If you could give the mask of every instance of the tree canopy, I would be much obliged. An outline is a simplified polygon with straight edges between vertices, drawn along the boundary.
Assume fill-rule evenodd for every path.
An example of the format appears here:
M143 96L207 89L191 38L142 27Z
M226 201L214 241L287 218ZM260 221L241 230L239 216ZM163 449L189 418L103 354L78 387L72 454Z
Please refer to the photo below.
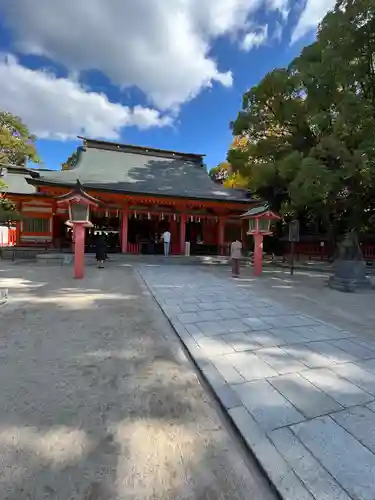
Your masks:
M232 172L231 165L227 162L222 162L208 172L210 177L215 183L220 184L224 184L225 181L231 176Z
M372 223L371 216L375 203L375 63L375 5L373 0L340 0L332 12L328 13L319 27L316 42L304 49L288 68L276 69L265 76L261 82L244 94L242 108L236 120L231 124L234 136L243 138L242 147L232 146L228 153L228 160L234 172L246 179L249 189L270 202L273 208L288 214L300 214L308 211L319 217L327 231L359 229Z
M39 163L40 161L35 145L36 137L30 133L26 125L22 122L20 118L15 116L8 112L2 111L0 113L0 163L5 164L23 165L27 156L33 163Z

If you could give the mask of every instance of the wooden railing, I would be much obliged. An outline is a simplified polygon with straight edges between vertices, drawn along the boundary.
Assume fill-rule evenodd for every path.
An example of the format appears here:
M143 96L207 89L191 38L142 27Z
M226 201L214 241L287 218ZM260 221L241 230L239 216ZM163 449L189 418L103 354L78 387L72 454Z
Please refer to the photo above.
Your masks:
M327 260L329 256L328 249L326 245L322 246L317 243L312 244L308 243L296 243L295 249L295 253L297 260L301 257L306 257L309 259L314 259ZM375 260L375 245L367 244L361 244L361 247L363 258L368 261Z
M11 228L5 227L7 228L1 228L0 241L0 246L2 247L6 247L15 246L16 244L16 228Z
M375 245L366 244L362 244L361 247L364 260L371 261L371 260L375 260Z
M327 246L322 246L318 243L296 243L295 248L295 252L297 260L302 256L306 257L309 259L317 258L321 260L325 260L329 257L328 252Z
M127 248L127 253L132 254L140 254L141 250L141 245L138 243L129 243L128 241Z

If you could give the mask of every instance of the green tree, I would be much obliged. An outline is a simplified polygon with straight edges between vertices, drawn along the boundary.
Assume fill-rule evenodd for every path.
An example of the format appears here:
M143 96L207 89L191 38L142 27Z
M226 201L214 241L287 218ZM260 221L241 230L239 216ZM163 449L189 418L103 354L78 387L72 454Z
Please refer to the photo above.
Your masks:
M37 153L35 143L36 137L31 134L28 129L27 126L22 123L21 119L8 112L2 111L0 114L0 164L6 164L23 165L27 156L33 163L39 163L40 159Z
M288 68L274 70L244 95L242 109L232 126L233 134L247 137L248 147L242 150L232 148L228 153L228 160L236 171L248 178L250 188L269 201L275 209L293 215L312 211L323 222L327 231L334 235L338 230L358 229L368 222L369 215L375 206L375 143L372 135L375 125L375 76L374 65L375 43L375 19L374 2L370 0L347 1L337 3L335 10L327 15L319 28L316 42L303 50L300 56L294 60Z
M215 183L219 184L223 184L230 176L232 171L231 166L228 162L222 162L208 172L210 177Z
M0 175L0 223L9 222L16 220L19 220L20 216L16 209L16 205L7 197L4 191L7 186L3 179L2 179Z

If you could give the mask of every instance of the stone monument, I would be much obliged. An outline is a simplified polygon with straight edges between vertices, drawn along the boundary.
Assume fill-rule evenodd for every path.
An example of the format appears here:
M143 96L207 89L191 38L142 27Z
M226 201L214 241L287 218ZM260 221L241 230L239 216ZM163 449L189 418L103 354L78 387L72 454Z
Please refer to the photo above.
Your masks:
M349 231L345 236L339 246L338 256L333 265L334 274L329 279L328 286L333 289L346 292L354 292L358 289L367 289L371 288L371 283L369 279L366 275L366 263L363 258L357 234L355 231Z

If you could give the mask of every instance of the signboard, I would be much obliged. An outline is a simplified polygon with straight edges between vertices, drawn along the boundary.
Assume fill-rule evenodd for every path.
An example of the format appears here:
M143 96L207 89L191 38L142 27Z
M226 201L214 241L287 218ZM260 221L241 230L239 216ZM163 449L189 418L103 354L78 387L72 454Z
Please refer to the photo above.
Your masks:
M300 227L299 222L298 220L294 220L289 223L289 238L288 238L290 242L298 242L299 240L299 231Z

